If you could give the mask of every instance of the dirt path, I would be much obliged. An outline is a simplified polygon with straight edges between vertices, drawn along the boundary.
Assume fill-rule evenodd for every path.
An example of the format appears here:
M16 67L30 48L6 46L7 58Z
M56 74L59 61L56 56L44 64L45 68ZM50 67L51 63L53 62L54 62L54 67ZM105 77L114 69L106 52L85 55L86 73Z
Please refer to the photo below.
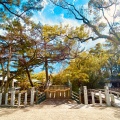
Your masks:
M18 108L0 108L0 120L120 120L120 108L108 107L92 107L88 105L89 106L83 105L79 105L74 102L70 100L60 101L58 100L53 102L52 100L46 101L45 101L39 105L35 105L34 107Z

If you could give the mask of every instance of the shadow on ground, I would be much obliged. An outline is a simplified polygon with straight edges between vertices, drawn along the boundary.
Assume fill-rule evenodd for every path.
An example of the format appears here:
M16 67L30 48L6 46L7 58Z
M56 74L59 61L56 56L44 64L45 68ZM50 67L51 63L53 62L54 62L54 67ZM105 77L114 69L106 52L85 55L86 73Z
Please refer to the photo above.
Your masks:
M81 109L86 108L84 109L89 108L93 108L97 110L101 110L99 111L103 110L103 113L105 109L105 111L109 110L113 111L114 115L114 117L119 118L120 118L120 108L113 107L109 107L103 106L102 107L97 104L95 105L97 106L87 105L82 104L78 104L73 100L70 99L62 100L59 99L57 100L48 99L44 101L40 104L32 106L17 108L18 107L14 108L9 107L4 108L0 107L0 116L4 116L7 115L12 114L14 113L15 115L16 111L30 112L28 111L30 111L34 108L35 109Z

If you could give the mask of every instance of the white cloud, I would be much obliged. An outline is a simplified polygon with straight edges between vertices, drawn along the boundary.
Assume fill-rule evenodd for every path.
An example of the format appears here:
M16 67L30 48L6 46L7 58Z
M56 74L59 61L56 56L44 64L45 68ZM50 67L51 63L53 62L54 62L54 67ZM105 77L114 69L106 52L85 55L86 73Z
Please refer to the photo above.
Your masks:
M43 8L40 13L42 14L42 13L46 7L47 7L49 3L48 4L48 0L43 0L41 3L41 4L43 7Z
M80 26L80 24L77 20L73 19L68 18L70 19L64 17L64 14L61 14L60 19L61 17L61 23L64 25L68 25L72 27Z
M120 9L118 8L120 6L117 6L117 8L114 7L116 6L111 6L109 10L104 10L105 17L107 18L110 23L115 22L113 21L117 22L120 21L120 15L119 17L120 12L118 12ZM100 20L103 22L107 23L106 19L104 17ZM116 17L115 18L115 16L116 16Z
M32 20L36 23L40 22L41 23L44 25L46 24L53 25L60 25L61 24L65 26L66 25L70 25L68 26L73 27L80 26L80 25L79 21L78 21L74 19L66 18L65 19L64 14L62 14L59 16L52 16L48 18L48 17L43 14L44 13L39 12L38 15L39 16L34 16L30 19Z
M42 6L45 7L48 5L48 1L47 0L43 0L41 3Z
M5 35L6 34L6 30L0 29L0 35Z
M85 47L86 51L87 50L93 47L98 43L102 43L101 44L105 43L105 39L99 39L94 41L90 40L87 42L82 43L82 46Z

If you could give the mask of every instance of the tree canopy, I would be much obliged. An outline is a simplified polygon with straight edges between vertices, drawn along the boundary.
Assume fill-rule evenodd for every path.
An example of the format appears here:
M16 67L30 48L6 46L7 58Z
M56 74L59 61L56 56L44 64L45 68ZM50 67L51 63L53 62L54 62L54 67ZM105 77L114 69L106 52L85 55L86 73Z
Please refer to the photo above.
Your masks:
M88 8L84 8L84 6L79 5L74 2L70 2L66 0L50 0L53 4L62 8L70 12L70 14L72 14L76 20L81 21L91 30L92 34L92 35L83 39L79 37L77 38L83 42L89 39L95 40L101 38L107 39L110 40L115 43L119 44L120 38L119 31L120 33L119 25L120 27L120 20L119 22L120 12L119 7L120 3L119 0L90 0L88 4Z
M67 68L66 68L59 73L51 77L54 83L63 83L70 79L71 81L79 86L80 84L84 84L91 88L93 88L100 83L102 84L103 80L106 78L119 73L120 69L119 65L120 63L119 49L120 39L120 12L119 7L120 3L119 0L89 0L87 8L81 5L78 5L76 1L72 2L65 0L50 0L53 4L64 9L68 11L69 15L73 18L73 17L81 23L81 25L76 27L71 27L67 24L66 26L61 24L57 25L43 25L34 21L30 20L31 16L35 14L35 11L41 11L43 7L42 4L42 0L0 0L0 28L6 32L4 34L0 34L0 72L3 77L2 83L2 87L5 85L6 91L14 77L25 76L29 81L31 86L33 87L31 72L36 66L44 65L45 75L38 74L33 76L39 79L43 79L46 74L46 84L49 80L49 69L53 69L50 63L54 63L64 61L62 60L67 60L68 64ZM84 51L85 49L81 47L81 43L87 41L91 39L93 40L102 39L100 38L108 40L104 46L98 44L93 48L88 51ZM4 80L7 75L7 81L4 85ZM15 74L12 74L11 68L14 69Z
M13 16L16 17L14 16L18 17L22 18L22 19L27 16L31 16L36 9L37 11L42 9L43 7L41 4L42 0L6 0L8 1L4 0L0 0L0 21L5 19L5 18L9 19Z

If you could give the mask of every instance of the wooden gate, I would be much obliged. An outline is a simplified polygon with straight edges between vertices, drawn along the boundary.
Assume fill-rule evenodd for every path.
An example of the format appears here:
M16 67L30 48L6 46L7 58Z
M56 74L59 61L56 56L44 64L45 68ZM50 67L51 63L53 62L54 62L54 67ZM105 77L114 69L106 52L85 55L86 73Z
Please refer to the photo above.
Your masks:
M70 88L63 85L53 85L51 86L45 90L47 100L48 99L69 99L70 97Z

